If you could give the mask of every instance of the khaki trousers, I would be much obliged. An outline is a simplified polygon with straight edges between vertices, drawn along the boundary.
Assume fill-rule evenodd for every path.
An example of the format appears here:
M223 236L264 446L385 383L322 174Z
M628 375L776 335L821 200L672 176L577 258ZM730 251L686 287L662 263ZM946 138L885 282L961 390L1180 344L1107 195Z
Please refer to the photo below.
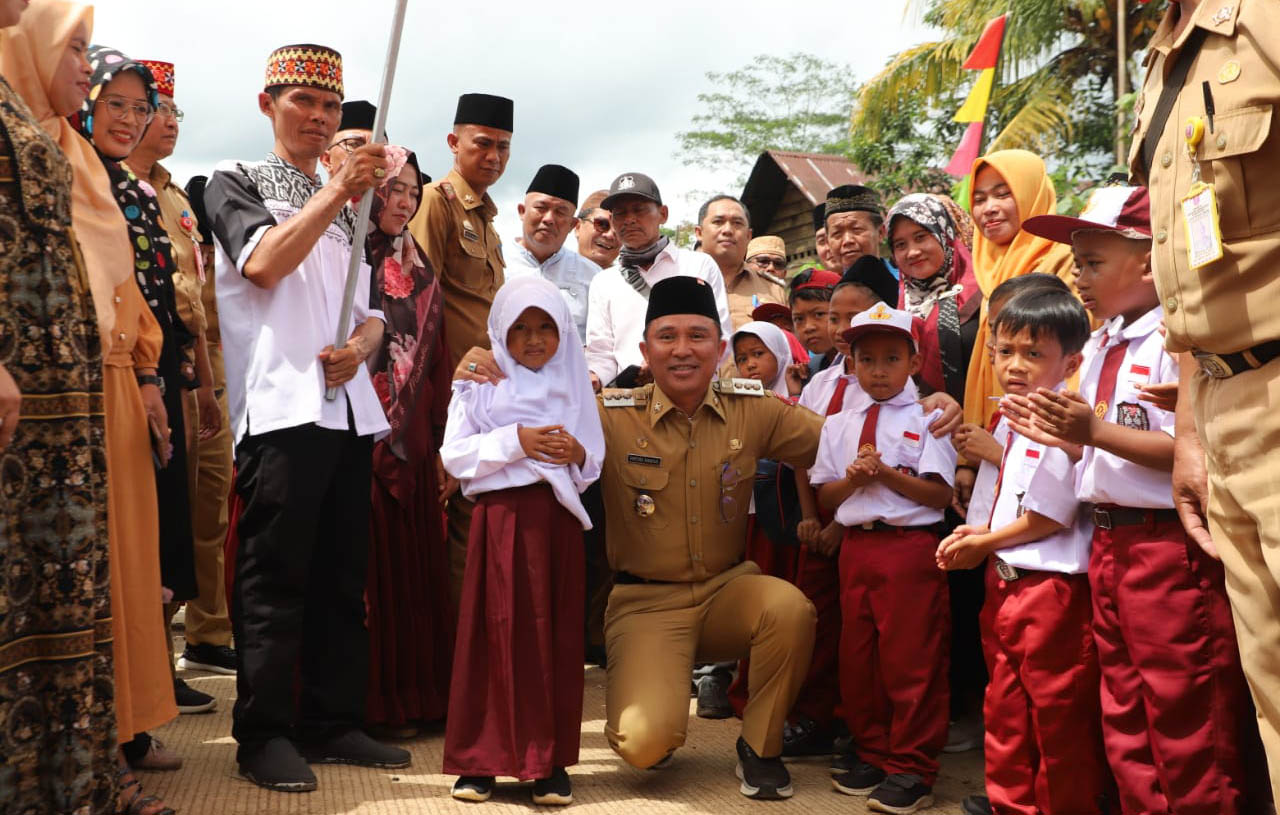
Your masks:
M688 584L616 584L611 594L604 624L607 652L606 735L613 749L632 766L651 767L685 742L690 702L690 675L695 662L724 662L750 657L749 696L743 715L742 736L759 756L775 757L781 754L783 725L810 666L816 620L815 608L798 588L782 580L760 574L757 565L749 561L704 582Z
M218 398L222 421L220 431L207 441L198 439L199 419L194 391L185 391L183 401L188 439L188 478L192 516L194 551L198 596L186 603L185 636L188 643L220 646L231 645L231 625L229 620L225 585L224 548L228 523L228 497L231 485L232 463L232 441L225 393Z
M462 593L463 580L465 573L471 521L476 503L468 499L459 490L449 500L446 507L446 521L450 574L450 600L455 619L457 619Z
M1214 379L1197 372L1192 391L1197 428L1206 452L1209 478L1209 527L1226 570L1226 586L1231 603L1242 664L1258 714L1258 724L1270 766L1273 795L1280 801L1280 410L1280 359L1263 367L1225 379Z

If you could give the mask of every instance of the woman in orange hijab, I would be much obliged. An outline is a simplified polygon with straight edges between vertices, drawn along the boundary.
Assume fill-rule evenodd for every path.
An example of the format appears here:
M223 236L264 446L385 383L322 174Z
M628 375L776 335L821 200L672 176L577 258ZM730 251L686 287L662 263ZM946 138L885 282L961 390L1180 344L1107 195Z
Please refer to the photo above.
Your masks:
M1033 272L1053 273L1072 286L1074 262L1070 246L1035 236L1022 230L1021 224L1035 215L1056 214L1056 194L1042 159L1030 151L1014 149L993 152L976 160L973 166L970 209L977 228L973 241L974 272L984 297L976 340L968 371L964 404L964 422L985 428L997 404L987 397L1000 395L988 347L989 337L986 297L1000 284L1013 277Z
M91 70L85 56L91 35L92 9L61 0L33 0L17 24L0 32L0 72L29 108L42 129L57 144L71 169L71 226L82 256L101 334L107 471L107 526L116 732L122 740L177 717L162 611L157 510L150 425L167 430L168 425L159 389L153 384L139 384L137 376L155 373L162 340L160 329L131 274L134 258L123 216L112 195L106 170L94 149L66 120L88 93ZM156 798L144 795L119 754L119 802L97 800L85 808L58 806L58 811L112 812L157 815L172 811ZM116 784L107 783L108 796Z

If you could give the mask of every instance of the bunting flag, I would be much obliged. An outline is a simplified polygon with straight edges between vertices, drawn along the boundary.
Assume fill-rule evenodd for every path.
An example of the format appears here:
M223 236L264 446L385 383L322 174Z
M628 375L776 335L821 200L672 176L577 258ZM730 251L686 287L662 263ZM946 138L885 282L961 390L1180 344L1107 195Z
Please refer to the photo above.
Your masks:
M987 23L976 45L962 66L963 69L981 71L965 102L953 117L955 121L969 124L945 172L954 176L967 176L981 151L984 124L994 83L996 66L1003 39L1007 15L1002 15Z

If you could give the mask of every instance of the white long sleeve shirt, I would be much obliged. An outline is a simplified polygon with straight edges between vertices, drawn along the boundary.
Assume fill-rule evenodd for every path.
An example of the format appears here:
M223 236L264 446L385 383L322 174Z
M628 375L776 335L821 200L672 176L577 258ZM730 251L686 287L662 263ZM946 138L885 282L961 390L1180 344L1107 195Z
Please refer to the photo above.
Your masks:
M586 337L587 366L604 384L608 384L626 367L643 364L643 356L639 347L644 333L647 298L635 290L623 275L617 263L594 276L590 288ZM657 256L650 269L641 271L641 276L650 287L667 278L682 275L697 277L707 281L714 295L724 338L728 340L733 335L722 274L714 260L707 254L680 249L670 244Z
M602 270L594 262L563 246L541 263L519 241L507 246L504 253L507 263L504 274L507 280L530 275L540 275L557 286L568 305L579 335L579 342L585 345L587 328L589 295L591 282Z

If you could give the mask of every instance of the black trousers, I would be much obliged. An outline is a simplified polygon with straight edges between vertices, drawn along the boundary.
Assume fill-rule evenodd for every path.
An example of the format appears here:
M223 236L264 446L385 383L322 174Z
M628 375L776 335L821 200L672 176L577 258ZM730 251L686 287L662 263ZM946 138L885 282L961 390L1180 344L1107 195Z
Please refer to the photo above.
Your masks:
M363 723L367 680L368 644L364 603L369 526L372 438L309 424L244 438L238 446L236 488L243 503L232 602L237 661L237 699L233 711L233 735L240 744L238 757L278 735L305 742Z

